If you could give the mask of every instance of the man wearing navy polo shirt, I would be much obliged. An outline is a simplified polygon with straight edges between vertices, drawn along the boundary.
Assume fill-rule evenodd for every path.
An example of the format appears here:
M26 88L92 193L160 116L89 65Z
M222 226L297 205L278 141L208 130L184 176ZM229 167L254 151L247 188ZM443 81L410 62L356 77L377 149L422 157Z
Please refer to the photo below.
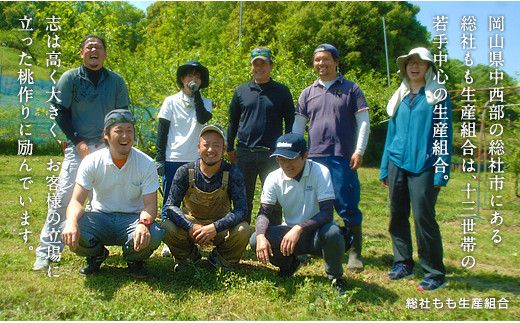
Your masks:
M305 125L309 121L309 158L326 166L330 171L336 199L335 206L337 212L351 230L353 238L347 269L357 272L364 270L361 256L362 242L362 214L358 206L360 198L360 184L356 170L361 166L368 139L370 128L367 103L363 93L357 84L346 79L338 72L339 56L337 49L329 44L321 44L314 50L314 68L319 77L314 83L303 91L297 104L295 122L293 126L293 132L303 134L305 130Z
M290 277L297 271L301 264L298 255L310 254L323 256L325 263L325 269L328 278L340 295L345 295L346 285L342 277L343 273L342 260L345 247L345 241L340 229L333 221L334 192L329 172L326 167L307 159L308 154L305 140L302 135L291 133L281 136L276 143L276 149L271 156L275 156L280 168L270 173L265 181L261 197L261 205L256 224L256 233L250 238L251 249L256 250L258 260L265 264L269 262L280 268L279 275L283 277ZM283 225L277 225L269 222L269 218L280 216L278 205L283 209Z
M232 164L236 163L237 167L243 172L245 184L248 210L244 218L245 222L251 223L251 216L257 176L264 183L266 176L277 167L276 162L269 157L273 150L277 138L284 133L290 133L294 120L294 103L290 92L287 86L273 80L270 75L273 68L273 61L271 51L267 48L258 47L251 52L251 71L254 79L235 88L233 97L229 107L229 123L227 135L227 148L229 157ZM238 138L236 148L234 142Z

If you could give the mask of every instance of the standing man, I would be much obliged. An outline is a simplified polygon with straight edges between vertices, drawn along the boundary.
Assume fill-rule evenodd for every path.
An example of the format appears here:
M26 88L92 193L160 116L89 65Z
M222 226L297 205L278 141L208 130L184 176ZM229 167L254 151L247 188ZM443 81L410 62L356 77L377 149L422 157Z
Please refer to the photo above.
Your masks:
M70 247L73 252L87 258L87 266L81 269L80 273L87 275L97 272L109 253L105 246L110 245L122 245L123 256L127 262L129 273L138 276L145 276L144 262L160 244L164 232L155 222L157 211L157 191L159 185L157 172L153 160L141 151L133 147L134 137L134 123L131 113L124 109L117 109L108 113L105 118L103 138L107 147L88 155L80 164L71 201L67 209L67 221L62 235L64 243ZM83 206L88 194L93 191L92 209L85 212Z
M235 90L229 108L229 120L227 144L228 153L231 163L236 164L244 176L248 208L244 220L250 224L257 176L264 183L265 179L270 172L277 168L276 162L269 157L274 149L276 140L281 134L290 132L294 121L294 103L290 92L287 86L273 80L270 75L273 68L273 61L271 51L267 48L255 48L251 53L251 71L253 75L253 80L239 86ZM238 134L238 142L235 149L235 140Z
M361 255L362 247L362 214L358 206L360 198L360 184L356 170L362 165L363 156L368 140L370 129L368 110L368 105L363 93L357 84L346 79L338 72L339 56L337 49L329 44L321 44L314 50L314 68L319 77L314 83L303 91L298 102L293 132L303 134L305 130L305 125L309 121L309 158L326 166L330 171L336 199L335 208L339 215L352 232L353 238L348 260L347 269L358 272L363 270L363 264Z
M302 264L298 256L308 254L323 256L325 263L325 270L333 288L337 290L340 295L344 295L347 288L343 278L342 260L345 248L345 242L341 230L333 221L333 212L335 196L329 172L326 167L307 159L308 154L305 140L302 135L292 133L281 136L276 143L276 149L273 153L280 167L268 175L264 185L261 197L261 205L256 224L256 234L251 237L250 241L252 249L256 251L258 259L265 265L269 262L280 268L279 275L283 277L291 277ZM277 204L281 205L284 221L282 225L271 224L269 218L272 213L278 213Z
M175 173L179 167L189 162L195 161L198 157L197 145L200 132L204 124L212 118L212 100L202 97L200 90L209 86L209 70L198 61L188 61L177 68L176 81L180 91L173 95L166 97L158 114L158 129L156 162L158 174L162 177L163 185L162 218L166 217L166 203ZM170 250L165 245L161 254L166 257L171 256Z
M225 162L222 158L226 148L224 134L220 127L213 125L207 125L201 131L198 146L199 158L194 162L181 166L176 172L166 206L167 215L163 222L163 227L166 231L165 240L176 262L173 270L178 271L188 268L189 263L197 262L201 257L197 245L214 245L215 247L207 259L213 267L220 268L225 271L231 271L233 265L238 263L242 256L250 236L250 229L248 223L244 222L243 218L246 212L246 198L242 175L238 168Z
M40 244L36 251L36 260L33 266L33 270L47 270L51 261L59 261L64 245L58 233L62 231L65 223L65 212L71 198L78 168L82 159L89 154L103 147L102 135L103 131L103 121L106 114L112 110L121 108L128 109L129 99L127 87L122 77L118 74L102 67L107 56L105 41L99 36L89 34L82 41L80 47L80 53L83 63L80 67L65 72L58 81L56 88L59 97L52 102L57 110L56 122L68 139L67 146L59 177L58 187L56 194L55 203L49 203L47 218L40 235Z

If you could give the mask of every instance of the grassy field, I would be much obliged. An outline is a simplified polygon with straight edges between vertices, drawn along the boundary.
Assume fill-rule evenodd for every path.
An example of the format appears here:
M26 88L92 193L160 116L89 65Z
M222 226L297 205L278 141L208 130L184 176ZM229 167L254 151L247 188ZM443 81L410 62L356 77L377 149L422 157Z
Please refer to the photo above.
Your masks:
M387 191L379 185L376 169L362 169L360 173L362 188L361 208L364 212L364 241L365 271L359 274L345 273L350 290L345 298L338 297L328 284L321 259L315 257L292 278L285 280L278 278L274 267L264 267L257 262L252 251L248 249L238 271L227 275L209 270L206 263L190 272L177 274L172 272L172 258L162 258L157 250L146 266L150 274L147 279L137 280L126 274L124 261L119 248L110 246L111 257L103 264L100 274L86 277L77 272L85 260L65 250L61 264L52 273L58 277L49 277L44 273L30 271L35 255L31 248L36 247L40 229L46 213L45 201L47 188L45 178L49 174L45 169L49 156L28 157L34 183L24 192L19 179L26 176L19 168L23 158L12 156L0 156L0 181L2 193L0 201L0 234L2 245L0 263L3 291L0 295L0 320L517 320L520 315L519 303L520 285L520 263L518 253L520 242L520 203L513 193L512 179L506 176L502 212L504 224L499 228L504 240L497 246L490 241L494 227L488 223L492 210L484 209L476 228L477 247L473 254L478 261L474 269L464 270L459 263L465 254L460 246L463 235L459 215L462 211L465 193L461 191L469 180L469 176L456 172L448 187L440 193L437 212L443 238L449 286L444 289L428 293L418 293L415 289L423 274L417 266L413 280L391 283L384 278L392 261L391 244L387 230L388 222ZM23 209L30 210L29 243L24 244L20 235ZM484 299L503 299L509 302L506 309L484 309ZM407 309L407 302L412 305L414 300L423 305L429 301L429 308ZM33 202L24 208L19 205L19 196L32 197ZM473 302L482 300L482 309L471 309ZM436 308L433 303L436 298L444 304L442 309ZM456 303L455 310L447 307L451 299ZM489 200L490 192L483 192L482 200ZM470 309L464 309L464 299L468 301ZM487 188L490 184L483 182L482 187Z

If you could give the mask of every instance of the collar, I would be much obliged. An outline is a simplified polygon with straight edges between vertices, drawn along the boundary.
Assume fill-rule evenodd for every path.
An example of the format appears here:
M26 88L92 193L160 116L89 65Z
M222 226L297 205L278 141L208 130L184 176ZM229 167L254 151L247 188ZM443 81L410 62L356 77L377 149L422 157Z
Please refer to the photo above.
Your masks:
M102 151L102 157L106 165L113 165L116 167L117 167L114 163L110 152L110 148L109 147L105 147ZM134 149L134 147L132 147L126 162L124 166L122 167L124 168L132 158Z
M335 85L336 83L343 84L344 80L345 80L343 75L340 73L338 73L336 79L335 78L334 82L331 87ZM314 87L322 87L320 83L319 82L320 79L318 77L313 84Z
M180 90L181 100L187 104L190 104L194 102L194 101L193 97L188 96L182 89Z
M263 90L262 87L263 85L264 89L269 89L273 87L274 87L274 82L272 78L270 78L270 80L268 82L260 84L257 83L253 80L251 80L249 85L251 89L262 90Z
M83 78L87 80L88 80L87 69L83 64L79 67L79 75ZM100 71L101 74L99 79L98 84L101 83L101 82L103 79L108 77L108 72L103 66Z

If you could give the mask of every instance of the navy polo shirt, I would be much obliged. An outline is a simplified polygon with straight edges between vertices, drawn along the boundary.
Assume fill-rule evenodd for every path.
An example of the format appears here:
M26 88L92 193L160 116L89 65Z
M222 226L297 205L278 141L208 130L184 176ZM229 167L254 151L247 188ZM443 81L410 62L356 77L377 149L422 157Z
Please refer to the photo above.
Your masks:
M317 157L336 156L350 159L355 149L357 138L357 127L355 117L356 112L369 108L363 93L357 84L346 79L340 74L328 90L320 84L317 80L303 91L299 98L296 113L303 115L309 120L309 157Z

